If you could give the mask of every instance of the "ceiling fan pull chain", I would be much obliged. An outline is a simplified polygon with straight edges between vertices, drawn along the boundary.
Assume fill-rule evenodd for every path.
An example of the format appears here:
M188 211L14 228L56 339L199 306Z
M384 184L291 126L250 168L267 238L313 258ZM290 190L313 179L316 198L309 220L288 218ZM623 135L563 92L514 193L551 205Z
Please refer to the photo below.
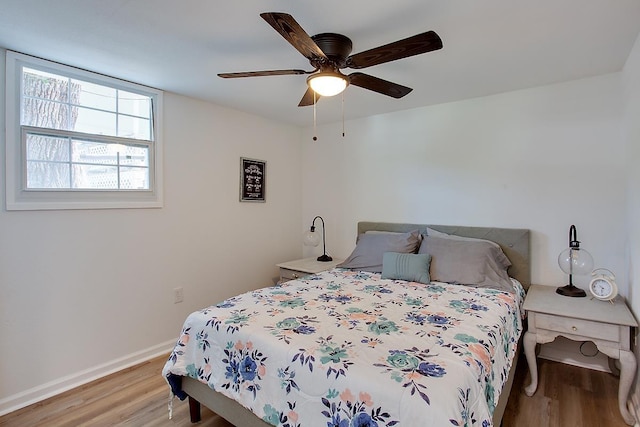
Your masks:
M345 118L344 99L344 92L342 92L342 136L344 139L345 135Z
M316 105L317 107L316 93L317 92L313 91L314 100L313 107L313 122L314 132L313 141L317 141L317 127L316 122L317 124L316 115Z

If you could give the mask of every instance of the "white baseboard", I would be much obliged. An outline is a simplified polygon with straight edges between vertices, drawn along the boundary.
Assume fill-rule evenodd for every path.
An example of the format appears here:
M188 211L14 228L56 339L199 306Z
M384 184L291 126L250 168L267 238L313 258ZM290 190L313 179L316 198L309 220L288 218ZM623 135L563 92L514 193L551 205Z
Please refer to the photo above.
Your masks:
M87 369L35 387L0 400L0 416L14 411L90 382L116 372L170 352L173 348L175 344L175 340L171 340L143 350L136 352L92 368Z

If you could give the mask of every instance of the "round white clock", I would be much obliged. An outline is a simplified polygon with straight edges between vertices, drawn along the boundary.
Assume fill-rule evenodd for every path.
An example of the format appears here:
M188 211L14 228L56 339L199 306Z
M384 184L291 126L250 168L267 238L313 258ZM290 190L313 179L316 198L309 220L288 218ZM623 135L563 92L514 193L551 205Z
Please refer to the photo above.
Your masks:
M614 275L610 270L603 268L599 268L592 271L593 278L589 285L589 289L592 296L600 300L607 301L612 301L618 295L618 290ZM609 273L607 275L603 272Z

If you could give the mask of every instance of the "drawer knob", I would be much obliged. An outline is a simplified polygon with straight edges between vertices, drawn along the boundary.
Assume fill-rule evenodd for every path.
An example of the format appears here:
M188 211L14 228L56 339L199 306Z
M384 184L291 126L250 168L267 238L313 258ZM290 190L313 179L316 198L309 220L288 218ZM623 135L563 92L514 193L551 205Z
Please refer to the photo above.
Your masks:
M576 326L572 326L572 330L575 331L577 331L578 328Z
M295 279L299 278L298 274L294 273L293 276L294 280Z

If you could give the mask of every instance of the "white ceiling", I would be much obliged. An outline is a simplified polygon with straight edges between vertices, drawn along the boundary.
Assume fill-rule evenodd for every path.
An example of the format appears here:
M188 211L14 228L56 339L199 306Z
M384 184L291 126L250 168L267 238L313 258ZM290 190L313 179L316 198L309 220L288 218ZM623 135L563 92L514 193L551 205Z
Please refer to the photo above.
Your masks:
M237 79L220 79L215 74L226 72L297 68L312 69L306 60L258 15L265 11L290 13L310 36L324 31L341 33L352 39L356 53L429 30L435 30L444 41L442 50L368 68L360 71L413 88L413 92L398 100L353 86L346 89L344 97L346 119L459 100L597 75L621 70L640 30L640 0L397 0L393 1L349 0L298 1L272 0L107 0L0 0L0 46L14 50L197 98L280 121L303 126L310 125L313 115L312 107L296 107L307 87L304 75L277 76ZM318 123L337 121L342 118L341 96L319 100L317 111Z

